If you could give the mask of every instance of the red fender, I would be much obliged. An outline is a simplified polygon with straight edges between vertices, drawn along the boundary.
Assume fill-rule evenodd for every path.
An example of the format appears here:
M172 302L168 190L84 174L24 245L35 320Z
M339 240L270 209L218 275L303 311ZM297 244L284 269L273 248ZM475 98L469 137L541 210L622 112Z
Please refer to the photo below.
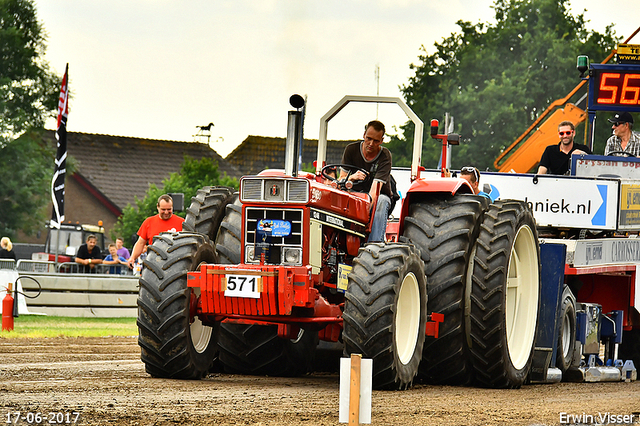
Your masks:
M473 190L467 180L460 178L433 178L429 179L418 179L413 182L402 201L402 205L398 235L402 235L404 228L404 218L408 215L409 206L414 199L418 198L424 194L428 194L447 193L452 195L459 194L473 194Z

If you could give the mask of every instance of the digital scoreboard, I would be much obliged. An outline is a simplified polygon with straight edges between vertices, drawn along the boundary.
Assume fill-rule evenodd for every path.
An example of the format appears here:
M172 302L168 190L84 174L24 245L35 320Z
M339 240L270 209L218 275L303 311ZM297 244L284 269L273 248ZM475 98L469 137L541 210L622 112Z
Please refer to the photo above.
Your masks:
M621 111L640 112L640 66L624 65L608 65L604 67L600 65L592 64L590 71L589 110Z

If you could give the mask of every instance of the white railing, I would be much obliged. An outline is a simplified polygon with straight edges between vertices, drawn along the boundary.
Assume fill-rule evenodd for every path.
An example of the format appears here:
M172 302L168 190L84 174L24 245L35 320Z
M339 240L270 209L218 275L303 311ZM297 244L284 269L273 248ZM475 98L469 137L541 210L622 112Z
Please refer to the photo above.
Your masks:
M16 268L16 262L12 259L0 259L0 269L7 270L15 270Z
M94 265L92 269L85 265L81 265L74 262L66 262L58 265L57 270L58 273L68 273L77 274L75 273L85 274L89 273L93 275L122 275L129 276L133 275L132 269L125 265L110 265L100 264Z
M17 263L17 270L21 272L28 272L51 273L55 273L55 262L49 261L28 260L24 259L19 259Z
M73 262L68 262L57 264L52 261L44 261L20 259L16 262L11 259L0 259L0 270L16 270L20 272L35 273L69 273L78 274L91 273L93 275L120 275L129 276L133 275L133 271L126 265L108 265L102 264L94 265L90 272L86 266Z

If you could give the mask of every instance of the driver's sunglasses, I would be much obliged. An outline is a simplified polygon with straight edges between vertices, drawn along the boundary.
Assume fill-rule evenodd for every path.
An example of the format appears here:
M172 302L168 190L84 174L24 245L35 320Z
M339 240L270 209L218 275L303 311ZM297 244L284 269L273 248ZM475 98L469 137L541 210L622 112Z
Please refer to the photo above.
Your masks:
M462 172L473 173L476 179L476 182L479 181L479 174L478 170L474 167L470 166L464 166L466 167L462 167L461 170Z
M614 122L613 125L615 127L617 127L623 124L625 124L625 122Z
M566 134L568 136L572 134L574 132L572 131L568 131L564 132L560 131L558 132L559 136L564 136Z

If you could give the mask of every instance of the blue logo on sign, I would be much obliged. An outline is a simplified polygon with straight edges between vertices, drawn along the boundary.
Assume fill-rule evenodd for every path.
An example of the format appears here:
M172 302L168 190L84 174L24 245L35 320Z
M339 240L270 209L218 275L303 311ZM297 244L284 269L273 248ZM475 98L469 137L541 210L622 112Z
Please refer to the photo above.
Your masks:
M602 203L596 212L592 219L592 225L597 226L606 226L606 209L607 189L608 189L606 185L597 185L598 190L602 199Z
M291 235L291 224L289 221L279 220L265 219L261 219L258 223L257 227L258 231L262 231L269 232L271 236L280 237L285 237Z
M492 201L492 202L499 198L500 197L500 193L498 189L498 188L491 184L490 185L491 191L489 194L489 196Z

